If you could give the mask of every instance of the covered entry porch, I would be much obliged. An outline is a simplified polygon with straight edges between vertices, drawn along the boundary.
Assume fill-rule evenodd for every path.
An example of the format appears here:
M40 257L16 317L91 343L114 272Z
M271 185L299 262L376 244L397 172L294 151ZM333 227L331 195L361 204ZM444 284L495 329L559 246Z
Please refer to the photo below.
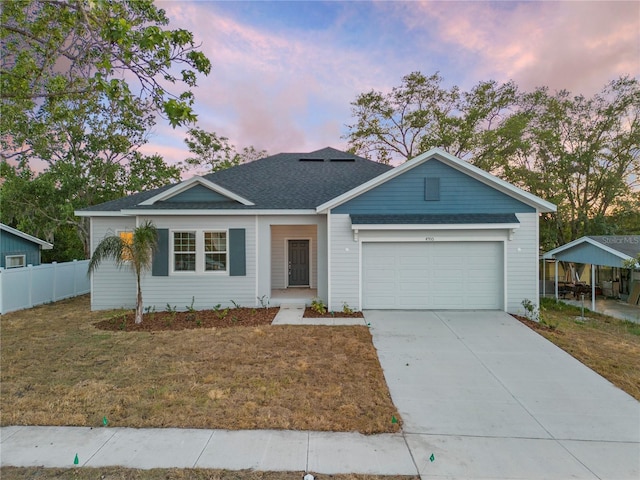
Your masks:
M271 305L278 305L292 303L310 305L312 300L318 296L318 274L320 261L319 256L318 225L312 224L292 224L288 225L270 225L270 264Z

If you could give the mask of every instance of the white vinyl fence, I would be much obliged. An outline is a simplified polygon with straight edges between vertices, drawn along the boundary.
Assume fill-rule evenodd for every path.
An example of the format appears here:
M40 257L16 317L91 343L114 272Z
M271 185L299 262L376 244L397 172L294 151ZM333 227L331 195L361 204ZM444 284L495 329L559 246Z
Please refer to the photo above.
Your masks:
M87 274L89 260L75 261L70 262L46 264L8 269L0 268L0 314L33 307L34 306L80 295L90 293L90 278Z

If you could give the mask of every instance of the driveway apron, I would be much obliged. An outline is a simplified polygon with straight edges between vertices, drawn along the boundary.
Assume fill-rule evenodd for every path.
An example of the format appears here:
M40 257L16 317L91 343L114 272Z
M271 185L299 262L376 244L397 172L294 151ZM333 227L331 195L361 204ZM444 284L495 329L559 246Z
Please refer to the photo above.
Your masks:
M504 312L486 311L366 311L366 315L393 400L402 418L406 441L423 478L458 478L635 479L640 478L640 403L551 343Z

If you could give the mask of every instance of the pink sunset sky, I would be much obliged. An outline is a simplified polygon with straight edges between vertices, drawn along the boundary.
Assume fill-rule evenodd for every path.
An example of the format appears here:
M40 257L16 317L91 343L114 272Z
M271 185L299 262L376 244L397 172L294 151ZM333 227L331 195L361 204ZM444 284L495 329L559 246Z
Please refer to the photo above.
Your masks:
M195 93L199 127L227 137L239 150L250 145L269 153L310 151L328 146L346 149L346 125L352 121L350 104L358 94L374 89L386 92L400 84L402 76L417 70L427 75L440 71L447 88L455 85L468 90L481 80L515 81L522 91L547 85L552 91L566 89L575 94L593 95L609 81L623 75L640 76L640 2L589 1L579 2L456 2L450 1L368 2L241 2L156 0L156 4L167 11L171 28L185 28L193 32L200 47L213 63L211 75L201 78ZM159 121L143 153L159 153L171 164L182 160L189 155L184 140L186 128L173 129L164 121Z

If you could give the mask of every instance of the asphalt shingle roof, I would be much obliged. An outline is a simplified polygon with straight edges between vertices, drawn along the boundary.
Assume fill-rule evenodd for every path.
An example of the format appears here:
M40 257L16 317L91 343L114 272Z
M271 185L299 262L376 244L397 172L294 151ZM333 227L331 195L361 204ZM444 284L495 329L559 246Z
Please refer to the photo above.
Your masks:
M312 209L346 192L387 171L393 167L368 160L358 156L328 147L311 153L282 153L203 176L208 180L254 203L253 207L234 202L194 202L186 203L158 202L154 205L141 206L140 203L175 185L170 185L87 208L86 211L118 211L122 209L190 209Z
M589 236L588 238L608 247L631 257L635 257L640 254L640 235L621 235L617 236Z

